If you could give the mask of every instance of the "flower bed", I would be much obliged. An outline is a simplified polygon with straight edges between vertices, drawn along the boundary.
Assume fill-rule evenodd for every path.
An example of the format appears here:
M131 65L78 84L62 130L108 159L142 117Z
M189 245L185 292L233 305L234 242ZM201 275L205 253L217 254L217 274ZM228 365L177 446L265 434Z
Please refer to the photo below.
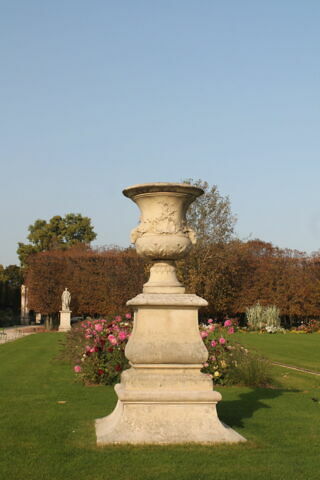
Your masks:
M320 320L316 319L312 319L304 323L302 323L299 327L291 329L291 332L294 333L320 333Z
M117 316L112 319L87 320L74 327L67 335L66 348L67 357L73 362L75 374L86 384L112 384L118 381L121 373L124 369L129 368L129 363L125 356L125 347L132 330L132 323L131 314L127 313L124 317ZM204 363L202 372L212 376L214 384L222 384L243 383L249 385L263 385L269 382L269 376L267 372L268 364L266 360L250 354L247 349L232 341L232 336L237 328L237 322L232 319L226 318L223 324L214 323L213 319L208 319L207 323L199 325L199 332L208 350L208 360ZM240 371L250 368L251 373L249 377Z

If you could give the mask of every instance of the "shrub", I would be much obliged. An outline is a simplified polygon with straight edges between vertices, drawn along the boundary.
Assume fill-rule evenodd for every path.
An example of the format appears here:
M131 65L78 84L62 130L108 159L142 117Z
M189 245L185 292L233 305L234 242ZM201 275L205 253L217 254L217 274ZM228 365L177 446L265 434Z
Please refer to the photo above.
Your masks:
M263 308L258 302L257 304L247 308L246 311L246 318L248 326L253 330L258 330L262 329L263 325Z
M131 314L126 314L125 318L118 316L111 320L102 319L92 320L87 320L72 328L66 337L65 350L67 358L74 364L74 370L84 383L103 384L112 384L119 380L120 373L130 365L124 354L125 345L132 329Z
M249 328L253 330L264 330L269 333L284 332L284 331L280 326L280 311L275 305L263 307L258 303L246 309L246 317Z
M273 382L270 372L270 362L266 359L241 347L235 349L233 353L233 364L228 373L228 384L240 384L253 387L264 387Z
M269 373L270 368L270 364L268 360L249 351L238 343L232 341L232 336L237 327L236 321L227 318L224 322L223 326L211 323L208 319L209 325L200 327L200 333L208 350L209 354L208 361L204 364L203 373L210 373L213 377L213 382L216 384L228 385L235 384L242 384L248 386L265 386L271 382L271 377Z
M202 372L211 374L215 384L224 384L228 383L228 373L232 365L232 348L230 344L230 336L234 333L236 326L235 322L232 320L227 318L224 322L223 326L219 324L214 324L212 319L208 319L208 325L204 324L200 325L200 334L205 344L208 351L208 360L204 364Z

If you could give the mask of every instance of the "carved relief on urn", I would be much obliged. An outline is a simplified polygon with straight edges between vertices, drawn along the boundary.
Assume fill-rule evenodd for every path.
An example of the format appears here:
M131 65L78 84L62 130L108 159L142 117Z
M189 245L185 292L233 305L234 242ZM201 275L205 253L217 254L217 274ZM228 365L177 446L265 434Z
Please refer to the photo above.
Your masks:
M131 240L136 246L137 253L143 257L154 260L175 260L184 257L196 240L195 232L187 225L186 218L186 212L190 204L199 196L203 193L202 189L186 184L162 183L151 183L133 186L128 188L123 191L124 195L132 199L138 206L141 212L140 223L131 233Z

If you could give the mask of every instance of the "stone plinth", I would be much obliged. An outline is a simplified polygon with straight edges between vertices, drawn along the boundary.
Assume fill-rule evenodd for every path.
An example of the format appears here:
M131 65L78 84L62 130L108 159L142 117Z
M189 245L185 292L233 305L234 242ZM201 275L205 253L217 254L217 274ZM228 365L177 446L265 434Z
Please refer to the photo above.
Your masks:
M236 442L246 440L230 428L222 424L218 418L215 406L222 396L213 389L211 376L201 373L202 363L207 360L208 353L199 334L198 325L198 308L208 303L195 295L141 294L127 303L136 309L133 332L126 347L126 355L132 367L121 374L121 384L116 385L115 390L118 397L118 403L112 414L96 421L97 444L101 445L113 443L152 444Z
M65 332L70 330L71 328L71 312L70 310L66 311L67 310L61 310L60 313L60 319L59 332Z
M143 292L126 303L134 310L134 326L125 351L132 367L121 374L121 383L114 387L119 400L114 411L109 415L96 421L97 445L120 443L139 444L211 443L226 442L233 443L245 441L243 437L221 422L217 416L216 405L221 399L220 393L213 391L212 377L199 371L209 355L200 335L198 325L198 308L208 305L205 300L193 294L185 294L185 289L177 279L174 260L185 256L195 241L195 234L186 222L186 211L191 202L203 193L202 189L183 184L165 184L160 183L134 186L125 190L124 194L136 202L142 212L139 225L132 231L131 238L136 247L138 254L155 262L150 272L150 280L144 285Z

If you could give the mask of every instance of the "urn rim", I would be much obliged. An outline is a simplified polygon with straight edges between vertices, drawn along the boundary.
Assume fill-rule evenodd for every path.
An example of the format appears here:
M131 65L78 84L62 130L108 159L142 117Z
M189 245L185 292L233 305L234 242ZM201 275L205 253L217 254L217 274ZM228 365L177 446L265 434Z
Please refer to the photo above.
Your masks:
M193 196L195 198L202 195L204 192L203 188L196 187L192 185L183 183L157 182L151 182L149 183L137 184L126 188L122 191L123 195L131 199L133 199L138 195L157 193L177 193L189 195Z

